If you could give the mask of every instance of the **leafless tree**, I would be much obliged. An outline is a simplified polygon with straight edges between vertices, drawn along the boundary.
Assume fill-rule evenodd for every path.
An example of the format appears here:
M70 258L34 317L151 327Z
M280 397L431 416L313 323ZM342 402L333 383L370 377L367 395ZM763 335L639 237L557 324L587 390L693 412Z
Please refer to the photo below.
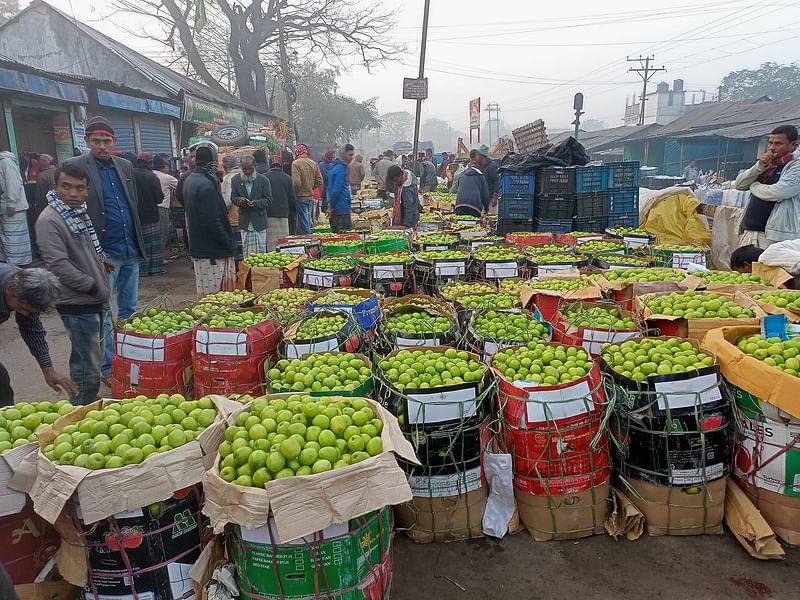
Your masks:
M405 48L390 41L387 35L393 30L395 11L384 11L349 0L206 0L207 24L199 32L195 31L196 0L114 0L116 6L124 11L158 20L159 32L141 34L158 42L168 51L167 61L184 61L188 72L207 85L220 91L236 90L243 101L259 106L268 107L269 76L275 69L279 35L279 16L284 28L284 38L291 60L300 62L310 59L327 62L332 67L343 68L355 60L369 68L372 64L391 59Z

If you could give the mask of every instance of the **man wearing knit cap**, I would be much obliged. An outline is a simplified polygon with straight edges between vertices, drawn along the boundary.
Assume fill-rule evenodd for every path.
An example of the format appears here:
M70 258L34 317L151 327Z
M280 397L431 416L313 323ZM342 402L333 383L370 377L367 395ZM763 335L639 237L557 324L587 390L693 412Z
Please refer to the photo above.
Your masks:
M110 382L113 341L112 330L112 313L116 306L116 318L121 320L129 318L136 310L138 301L139 262L143 257L144 242L138 213L137 192L131 162L113 154L116 136L110 121L101 115L90 118L85 129L85 140L90 153L69 159L65 162L79 166L89 174L89 192L86 201L89 216L113 270L109 274L109 307L104 325L104 356L101 370L104 382ZM116 303L112 300L116 292Z

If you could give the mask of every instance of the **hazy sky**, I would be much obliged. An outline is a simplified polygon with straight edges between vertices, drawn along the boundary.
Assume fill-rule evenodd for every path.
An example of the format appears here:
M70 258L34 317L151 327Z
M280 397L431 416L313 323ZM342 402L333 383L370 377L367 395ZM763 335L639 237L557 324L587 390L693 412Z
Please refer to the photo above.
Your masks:
M708 99L715 94L721 78L731 70L756 67L765 61L790 62L800 56L800 2L736 0L720 1L655 0L642 4L622 0L558 2L539 0L432 0L426 69L429 80L429 100L423 104L423 118L440 117L460 129L468 128L468 101L476 97L501 104L501 117L512 127L542 117L550 128L568 127L572 117L572 97L577 90L585 93L584 119L598 119L610 126L620 126L626 98L642 90L639 75L630 72L625 58L654 53L656 66L665 66L668 72L657 74L652 83L683 78L686 90L697 90L696 99L699 103L704 88ZM368 71L357 66L340 78L342 91L361 100L377 95L379 112L414 110L414 102L401 100L401 78L417 76L423 0L390 2L374 1L400 10L394 37L408 48L401 61ZM138 29L129 15L117 14L100 0L49 0L52 4L146 54L163 49L121 30L115 23L124 22L128 29Z

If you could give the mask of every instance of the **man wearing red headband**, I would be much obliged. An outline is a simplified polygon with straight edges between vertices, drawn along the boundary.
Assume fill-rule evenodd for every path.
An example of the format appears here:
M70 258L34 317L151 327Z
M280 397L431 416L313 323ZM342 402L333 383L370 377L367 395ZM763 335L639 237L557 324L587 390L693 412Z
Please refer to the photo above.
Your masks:
M112 326L113 297L116 291L116 318L121 320L129 318L136 310L138 301L139 263L143 256L144 244L141 225L138 214L137 193L132 164L127 160L113 155L116 136L110 121L101 115L90 118L85 129L85 139L90 153L68 159L67 163L79 166L89 174L89 189L86 201L88 213L108 261L114 268L109 274L110 299L104 329L105 352L101 371L104 383L110 382L113 341Z

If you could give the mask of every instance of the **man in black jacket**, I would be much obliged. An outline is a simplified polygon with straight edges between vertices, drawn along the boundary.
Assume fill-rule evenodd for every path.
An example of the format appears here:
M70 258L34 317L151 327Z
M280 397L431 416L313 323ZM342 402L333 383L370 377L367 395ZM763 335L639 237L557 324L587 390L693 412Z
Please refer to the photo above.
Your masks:
M145 258L140 265L140 276L161 275L167 273L163 266L163 259L159 205L164 200L159 179L152 171L152 155L148 153L140 153L133 161L133 174L138 196L138 213L141 224Z
M189 243L189 251L195 271L197 298L225 289L233 289L236 275L234 261L236 246L225 203L222 197L219 180L216 175L216 147L209 142L196 148L195 155L196 166L184 179L182 192L186 215Z
M289 235L289 229L290 215L294 212L296 199L292 177L284 172L281 164L275 163L266 176L271 186L272 202L268 210L267 251L275 251L278 239Z
M85 129L85 140L91 152L68 159L65 163L77 165L89 174L89 193L86 201L88 213L109 263L115 268L108 274L110 291L109 305L104 324L104 335L105 347L102 368L103 381L110 384L113 335L112 326L113 297L116 291L116 318L122 320L127 319L136 311L138 302L139 262L144 257L143 250L145 246L138 212L137 193L131 162L111 154L117 137L109 120L101 116L90 118Z
M238 226L241 231L243 243L243 256L246 257L253 253L262 253L266 251L267 245L267 208L272 204L272 196L270 183L266 176L259 174L256 170L256 160L251 156L246 156L241 159L241 173L233 177L231 184L231 203L239 208Z

